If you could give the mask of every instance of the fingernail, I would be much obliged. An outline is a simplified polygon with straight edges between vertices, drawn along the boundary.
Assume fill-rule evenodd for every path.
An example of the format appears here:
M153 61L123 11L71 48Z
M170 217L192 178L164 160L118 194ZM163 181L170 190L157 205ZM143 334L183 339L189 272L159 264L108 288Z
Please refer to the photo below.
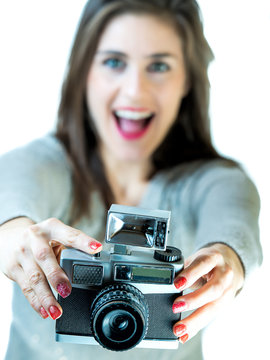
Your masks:
M62 313L61 312L59 308L55 306L50 306L49 309L50 316L51 316L53 320L55 320L60 317Z
M186 326L184 324L180 324L176 326L175 325L174 332L177 337L178 337L182 335L186 332Z
M174 284L177 289L181 289L182 288L186 285L187 281L188 280L184 277L179 277L174 280Z
M180 302L175 302L172 307L172 309L174 313L178 313L187 309L187 305L186 302L182 301L178 301Z
M57 291L61 296L61 297L65 298L69 296L71 292L71 290L67 284L63 282L57 285Z
M45 319L49 317L47 316L49 316L47 312L44 308L43 305L40 309L40 313L44 320Z
M188 340L189 336L190 335L187 334L183 335L183 336L179 338L179 341L183 344Z
M92 250L96 250L102 246L102 244L96 241L91 241L89 245L89 246Z

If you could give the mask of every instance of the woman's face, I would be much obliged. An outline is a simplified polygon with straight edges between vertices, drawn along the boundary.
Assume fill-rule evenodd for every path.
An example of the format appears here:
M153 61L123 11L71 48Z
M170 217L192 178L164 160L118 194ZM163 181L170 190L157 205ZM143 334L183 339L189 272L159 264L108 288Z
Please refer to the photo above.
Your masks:
M111 158L113 156L116 160L132 162L136 161L149 160L152 154L162 142L175 120L182 100L186 93L186 76L180 38L175 29L166 22L155 16L126 14L114 18L107 26L101 36L87 79L87 101L89 110L99 138L99 149L103 156Z

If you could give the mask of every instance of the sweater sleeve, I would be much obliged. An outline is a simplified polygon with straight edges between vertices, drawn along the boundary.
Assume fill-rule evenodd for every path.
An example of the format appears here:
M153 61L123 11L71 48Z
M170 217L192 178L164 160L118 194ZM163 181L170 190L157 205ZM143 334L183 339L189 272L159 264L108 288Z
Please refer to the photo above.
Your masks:
M199 170L194 179L193 189L191 195L192 212L195 220L196 228L196 246L199 248L214 243L223 243L231 247L238 255L243 265L246 277L256 267L262 262L262 251L259 239L259 229L258 222L260 207L260 202L259 195L255 186L243 170L235 166L229 166L215 161Z
M71 191L71 181L70 170L64 150L58 141L51 135L47 135L24 146L11 151L5 154L0 157L0 224L17 217L24 216L31 218L35 222L39 222L50 217L56 217L66 222L68 210L70 205Z

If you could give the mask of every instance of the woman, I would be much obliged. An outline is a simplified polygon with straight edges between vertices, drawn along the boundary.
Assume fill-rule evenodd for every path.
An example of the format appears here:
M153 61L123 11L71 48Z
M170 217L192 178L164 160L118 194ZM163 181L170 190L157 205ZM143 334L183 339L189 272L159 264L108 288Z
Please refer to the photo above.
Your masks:
M1 176L0 245L0 262L2 271L15 282L13 307L14 317L6 359L68 359L111 356L120 359L128 356L133 359L153 356L159 359L202 359L200 332L222 309L227 306L241 289L248 273L261 262L261 250L258 238L259 199L256 189L244 172L237 164L220 156L212 145L208 115L209 91L207 68L212 58L212 53L204 37L198 5L194 0L124 0L120 1L92 0L86 4L75 39L66 74L59 110L59 119L56 133L35 141L23 148L7 154L0 159ZM49 317L54 320L61 316L62 310L55 297L56 293L65 298L71 294L71 285L67 276L58 265L62 247L69 246L93 255L101 250L104 236L106 211L111 203L172 210L170 244L181 248L186 259L185 268L175 279L175 288L190 291L176 297L171 310L176 313L183 312L183 319L175 323L172 330L182 344L178 350L133 349L126 353L109 353L101 347L54 343L54 321L44 320Z

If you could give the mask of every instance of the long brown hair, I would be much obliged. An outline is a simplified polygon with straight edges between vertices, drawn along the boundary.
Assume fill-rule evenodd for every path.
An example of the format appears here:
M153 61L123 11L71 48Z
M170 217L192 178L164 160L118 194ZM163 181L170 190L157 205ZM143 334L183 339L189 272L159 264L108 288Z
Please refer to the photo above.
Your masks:
M70 57L62 90L62 94L59 109L56 136L63 144L68 154L73 170L74 203L73 210L73 220L77 219L88 211L89 197L93 189L100 191L106 207L114 200L106 179L102 163L97 151L97 141L86 102L86 79L101 35L108 22L113 18L123 13L150 14L158 16L171 23L178 31L182 41L185 62L189 85L189 91L183 100L176 120L171 130L164 141L152 156L154 171L151 176L159 170L185 162L200 159L210 159L220 157L212 144L210 131L209 110L209 83L207 71L209 64L213 58L213 54L204 36L199 6L195 0L89 0L86 4L78 27Z

